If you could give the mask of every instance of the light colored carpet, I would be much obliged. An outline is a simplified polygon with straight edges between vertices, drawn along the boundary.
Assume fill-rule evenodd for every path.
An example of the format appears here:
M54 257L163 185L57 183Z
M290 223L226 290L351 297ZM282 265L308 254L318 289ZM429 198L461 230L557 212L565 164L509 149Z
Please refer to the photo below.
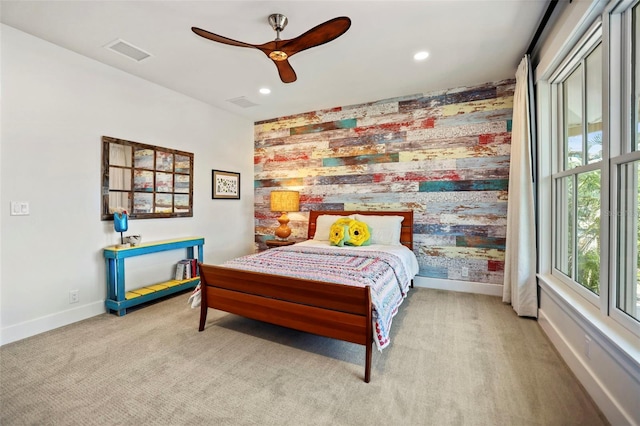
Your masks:
M294 331L211 310L205 331L197 332L199 311L189 308L186 293L134 311L121 318L107 314L0 347L1 425L12 425L384 425L596 425L607 424L597 408L552 347L535 320L518 318L511 308L495 297L417 288L411 292L393 323L391 346L380 353L374 349L371 384L364 383L364 347Z

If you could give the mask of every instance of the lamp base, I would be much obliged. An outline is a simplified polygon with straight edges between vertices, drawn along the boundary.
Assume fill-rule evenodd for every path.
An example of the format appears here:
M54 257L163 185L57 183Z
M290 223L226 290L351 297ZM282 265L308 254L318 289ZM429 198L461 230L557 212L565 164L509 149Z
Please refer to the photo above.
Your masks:
M289 219L286 213L284 211L278 221L280 225L274 232L275 236L282 240L286 240L291 234L291 229L288 227Z

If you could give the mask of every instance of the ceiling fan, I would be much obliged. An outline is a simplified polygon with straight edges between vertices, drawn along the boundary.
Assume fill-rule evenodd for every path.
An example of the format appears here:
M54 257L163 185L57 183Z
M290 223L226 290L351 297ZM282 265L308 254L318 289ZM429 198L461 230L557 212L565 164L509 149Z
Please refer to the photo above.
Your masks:
M277 68L281 79L284 83L290 83L296 81L297 77L295 72L289 63L288 58L301 51L324 44L337 38L343 34L350 28L351 20L347 17L338 17L318 25L297 37L287 40L280 40L280 32L284 30L288 22L287 17L281 14L271 14L268 19L271 26L276 33L275 40L260 45L256 45L235 40L212 33L196 27L192 27L192 31L196 34L210 40L234 46L253 48L260 50L268 56L273 61Z

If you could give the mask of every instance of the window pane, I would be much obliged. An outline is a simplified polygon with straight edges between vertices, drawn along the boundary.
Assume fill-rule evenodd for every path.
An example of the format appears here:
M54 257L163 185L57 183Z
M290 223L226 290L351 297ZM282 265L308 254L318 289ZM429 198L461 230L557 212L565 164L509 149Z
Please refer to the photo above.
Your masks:
M129 146L112 143L109 143L109 164L112 165L127 167L132 167L132 148Z
M592 292L599 294L600 256L600 245L599 241L600 229L600 169L594 171L578 174L577 208L576 212L577 266L577 281Z
M573 175L556 180L556 187L556 252L555 267L569 277L573 277L573 259L574 245L573 230L574 226L573 187Z
M619 186L618 191L618 232L619 244L618 251L619 255L618 270L618 279L616 292L617 296L616 307L633 317L640 320L640 278L639 274L640 266L640 230L638 217L640 210L640 191L638 183L640 179L639 173L640 169L640 160L630 163L620 165L618 171Z
M586 96L587 118L587 162L591 163L602 160L602 48L600 44L587 58L586 61Z
M582 75L582 66L578 66L573 72L563 83L564 103L564 133L565 137L564 146L564 166L567 170L583 164L583 116Z

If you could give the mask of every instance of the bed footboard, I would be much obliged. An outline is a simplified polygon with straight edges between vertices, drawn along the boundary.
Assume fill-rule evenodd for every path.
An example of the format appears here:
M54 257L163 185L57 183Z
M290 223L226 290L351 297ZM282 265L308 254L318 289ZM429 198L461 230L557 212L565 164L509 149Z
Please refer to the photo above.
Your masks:
M372 307L369 287L357 287L233 269L212 265L200 264L202 300L199 331L204 331L208 308L214 308L249 318L327 337L364 345L366 349L365 370L365 382L370 382L370 376L373 338L372 331Z

